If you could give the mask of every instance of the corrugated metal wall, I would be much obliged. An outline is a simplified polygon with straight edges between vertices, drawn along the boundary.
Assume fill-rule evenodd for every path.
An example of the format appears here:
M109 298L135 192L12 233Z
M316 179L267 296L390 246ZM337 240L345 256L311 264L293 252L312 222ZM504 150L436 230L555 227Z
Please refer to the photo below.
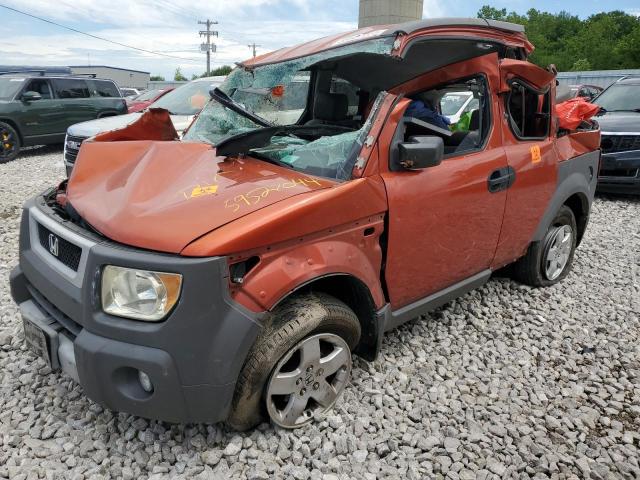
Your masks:
M605 87L625 76L635 76L640 78L640 69L629 69L627 70L611 70L589 71L567 72L560 72L557 77L560 84L563 85L572 85L585 84Z

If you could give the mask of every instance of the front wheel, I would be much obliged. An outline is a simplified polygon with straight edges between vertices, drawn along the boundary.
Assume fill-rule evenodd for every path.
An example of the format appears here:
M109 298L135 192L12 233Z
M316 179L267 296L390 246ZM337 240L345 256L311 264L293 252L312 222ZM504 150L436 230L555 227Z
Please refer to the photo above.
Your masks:
M5 163L14 160L19 154L21 146L21 140L19 135L15 129L11 125L4 122L0 122L0 163Z
M514 264L513 273L516 280L531 286L547 286L555 284L567 276L571 268L577 243L577 227L575 217L572 210L565 205L560 210L552 222L542 241L532 243L526 255Z
M352 367L351 351L358 343L361 331L359 320L353 311L341 301L328 295L317 293L311 293L289 299L274 311L273 320L270 325L266 326L249 353L238 380L231 410L227 423L236 430L245 430L254 426L267 417L274 423L285 428L296 428L311 422L317 414L321 414L332 408L349 381Z

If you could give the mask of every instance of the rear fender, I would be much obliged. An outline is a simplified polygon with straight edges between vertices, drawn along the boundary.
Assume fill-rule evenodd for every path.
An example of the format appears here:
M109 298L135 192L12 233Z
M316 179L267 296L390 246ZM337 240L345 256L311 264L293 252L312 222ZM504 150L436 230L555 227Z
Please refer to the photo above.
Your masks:
M577 194L581 199L584 205L587 218L583 219L585 228L591 205L595 194L600 157L600 151L596 150L572 158L559 163L558 167L557 188L534 234L533 241L541 241L559 210L567 201L571 197Z

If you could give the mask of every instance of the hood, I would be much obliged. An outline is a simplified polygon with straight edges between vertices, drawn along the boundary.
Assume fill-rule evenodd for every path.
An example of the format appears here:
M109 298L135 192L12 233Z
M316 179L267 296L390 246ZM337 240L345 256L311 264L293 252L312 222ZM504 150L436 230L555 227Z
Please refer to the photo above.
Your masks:
M310 176L252 158L220 158L212 146L199 143L139 141L119 142L90 142L84 142L68 184L67 199L83 219L105 236L117 242L146 249L179 254L189 243L205 234L239 218L290 197L333 186L336 182Z
M69 135L86 138L92 137L98 134L122 128L132 123L140 118L143 112L136 112L117 116L107 117L75 124L69 127L67 131ZM194 117L191 115L171 115L171 119L177 132L180 134L189 126Z
M594 117L600 126L601 131L603 135L610 133L630 133L640 135L640 113L632 112L609 112L604 115Z

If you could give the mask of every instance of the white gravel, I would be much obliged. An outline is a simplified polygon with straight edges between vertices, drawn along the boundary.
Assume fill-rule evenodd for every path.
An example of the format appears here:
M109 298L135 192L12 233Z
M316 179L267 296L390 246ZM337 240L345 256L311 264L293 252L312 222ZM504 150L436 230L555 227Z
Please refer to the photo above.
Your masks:
M241 478L347 479L408 478L489 479L493 478L640 479L640 198L598 197L588 232L576 256L573 273L561 284L547 289L533 289L499 278L420 321L413 322L386 336L380 360L370 364L357 360L352 383L336 410L322 422L296 431L279 430L267 425L243 434L226 431L222 425L170 425L105 410L84 397L80 388L62 374L53 374L25 350L18 312L9 295L8 274L17 259L19 213L22 202L64 176L60 149L37 149L9 164L0 166L0 399L0 478L82 479Z

